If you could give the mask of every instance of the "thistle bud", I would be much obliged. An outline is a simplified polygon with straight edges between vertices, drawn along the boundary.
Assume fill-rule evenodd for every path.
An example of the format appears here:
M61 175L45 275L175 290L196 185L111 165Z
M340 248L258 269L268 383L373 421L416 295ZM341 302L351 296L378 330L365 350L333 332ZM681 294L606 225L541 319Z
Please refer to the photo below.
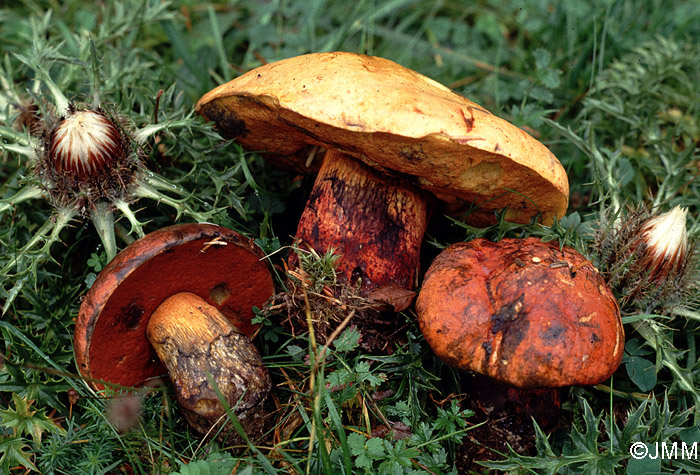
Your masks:
M94 210L99 201L111 202L115 198L128 196L128 189L136 178L136 172L139 166L139 157L128 129L123 127L102 109L78 109L73 106L69 106L66 116L57 121L54 117L47 117L44 121L41 136L40 153L35 172L50 200L57 208L73 207L83 214L87 214Z
M685 264L688 245L687 241L686 224L687 209L677 206L670 211L651 217L642 224L640 230L642 246L640 263L647 273L649 280L654 281L661 279L669 275L676 275Z
M65 119L64 118L51 134L49 152L53 166L58 173L69 172L81 177L93 176L116 161L122 152L122 139L119 129L103 112L90 110L72 111Z
M686 227L687 209L677 206L666 213L654 213L643 205L624 214L604 216L604 222L615 223L610 226L602 226L593 244L597 255L594 259L606 281L618 295L621 309L630 306L637 312L642 307L645 312L661 312L697 291L698 277L698 255L694 241L688 239Z

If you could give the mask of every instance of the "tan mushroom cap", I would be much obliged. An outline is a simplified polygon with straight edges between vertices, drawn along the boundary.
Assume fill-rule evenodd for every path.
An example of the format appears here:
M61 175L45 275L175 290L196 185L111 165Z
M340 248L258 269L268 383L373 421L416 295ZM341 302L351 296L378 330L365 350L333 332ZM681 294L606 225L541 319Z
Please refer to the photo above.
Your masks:
M485 211L508 208L507 219L517 222L527 222L540 211L546 223L564 215L568 204L568 182L566 173L559 161L546 147L519 128L500 118L435 81L386 59L344 52L303 55L264 65L210 91L197 102L196 110L205 117L216 122L222 132L250 150L269 152L306 159L300 152L310 145L343 151L378 169L390 170L412 178L413 182L455 206L463 202L476 203Z

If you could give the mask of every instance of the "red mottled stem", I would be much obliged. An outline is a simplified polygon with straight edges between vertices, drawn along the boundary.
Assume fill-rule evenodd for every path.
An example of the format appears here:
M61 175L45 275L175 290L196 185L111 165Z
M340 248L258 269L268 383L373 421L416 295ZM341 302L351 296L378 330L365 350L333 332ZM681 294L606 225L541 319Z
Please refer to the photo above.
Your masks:
M332 248L340 257L337 263L337 275L354 286L360 279L362 292L366 295L378 290L397 287L406 290L413 289L419 262L420 247L427 223L429 194L399 179L385 176L362 163L337 151L328 150L299 223L296 236L305 244L322 254Z

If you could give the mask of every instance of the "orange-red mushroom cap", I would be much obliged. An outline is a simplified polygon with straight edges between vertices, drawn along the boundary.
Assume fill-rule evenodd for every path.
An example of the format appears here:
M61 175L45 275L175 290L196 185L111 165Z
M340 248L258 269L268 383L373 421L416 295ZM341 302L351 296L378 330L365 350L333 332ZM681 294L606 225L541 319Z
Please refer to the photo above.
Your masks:
M609 378L621 363L624 347L624 334L617 303L608 286L590 262L573 249L531 238L523 240L507 239L495 243L480 239L450 246L437 257L427 272L416 305L421 330L434 352L449 365L476 372L524 389L596 384Z
M146 328L150 315L167 298L180 292L192 292L218 308L241 332L250 336L255 329L251 322L254 306L261 307L274 291L272 278L262 252L251 240L229 229L209 224L180 224L158 230L131 244L117 255L102 271L88 292L81 306L75 329L74 345L77 368L83 376L129 386L140 386L149 379L166 373L146 336Z

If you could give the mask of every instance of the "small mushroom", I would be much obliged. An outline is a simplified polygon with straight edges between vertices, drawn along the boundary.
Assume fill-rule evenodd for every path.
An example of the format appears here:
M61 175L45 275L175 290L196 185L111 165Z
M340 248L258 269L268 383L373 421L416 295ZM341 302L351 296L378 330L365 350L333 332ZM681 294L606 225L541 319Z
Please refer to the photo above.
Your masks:
M449 246L433 262L426 274L416 305L421 331L436 355L449 365L478 373L522 389L547 388L597 384L609 378L619 365L623 356L624 336L618 305L608 286L590 262L571 248L530 238L523 240L507 239L494 243L481 239Z
M133 243L117 255L102 271L85 297L75 326L74 345L77 368L97 388L102 388L98 380L136 388L161 375L169 374L185 418L199 432L206 433L225 413L209 380L213 379L250 437L258 436L262 429L262 404L271 388L270 378L260 356L249 337L256 329L251 323L254 306L261 307L274 291L272 277L260 251L252 241L233 231L210 224L183 224L160 229ZM229 442L239 440L233 431L226 429Z
M337 267L338 275L354 285L360 278L364 295L386 295L397 311L411 303L404 294L414 288L419 261L419 252L433 197L445 201L452 210L469 206L480 211L473 215L492 216L494 210L506 209L506 218L516 222L530 222L539 212L544 223L564 215L568 202L568 183L565 171L554 155L542 144L517 127L426 77L386 59L344 52L332 52L300 56L264 65L210 91L197 102L196 111L216 123L223 134L249 149L268 153L303 165L320 148L327 151L297 230L297 238L321 254L333 247L340 256Z

